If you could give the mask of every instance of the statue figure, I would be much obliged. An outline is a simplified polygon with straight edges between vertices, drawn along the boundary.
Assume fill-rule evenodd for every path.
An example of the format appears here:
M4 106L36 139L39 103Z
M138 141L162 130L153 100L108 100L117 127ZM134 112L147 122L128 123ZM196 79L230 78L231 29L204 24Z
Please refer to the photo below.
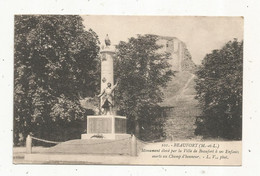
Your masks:
M111 42L108 36L108 34L107 34L105 39L105 43L107 47L111 45Z
M113 93L118 83L118 81L113 87L109 81L107 84L107 87L104 89L102 91L98 96L99 97L103 96L102 99L101 104L101 108L105 109L103 110L105 111L101 114L107 115L107 113L108 111L110 115L114 114L112 113L114 104L113 100L114 96L113 98Z

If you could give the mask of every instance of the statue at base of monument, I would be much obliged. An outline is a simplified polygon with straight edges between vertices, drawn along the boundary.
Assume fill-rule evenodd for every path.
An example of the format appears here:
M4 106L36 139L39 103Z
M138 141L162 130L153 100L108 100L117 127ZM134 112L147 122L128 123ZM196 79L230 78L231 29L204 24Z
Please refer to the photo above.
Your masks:
M111 83L107 83L107 86L104 90L103 88L102 92L97 96L100 97L102 96L101 107L100 105L101 109L104 109L104 111L101 111L101 114L107 115L108 111L110 115L113 115L113 110L114 104L113 100L114 96L113 98L113 93L115 89L118 84L118 81L113 87Z

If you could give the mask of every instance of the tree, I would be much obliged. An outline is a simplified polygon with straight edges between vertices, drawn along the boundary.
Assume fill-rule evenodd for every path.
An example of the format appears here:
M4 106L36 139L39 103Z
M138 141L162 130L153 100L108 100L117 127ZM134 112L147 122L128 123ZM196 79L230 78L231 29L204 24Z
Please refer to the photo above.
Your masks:
M163 47L157 44L158 37L154 35L138 35L137 39L133 37L126 42L120 42L117 48L115 63L115 76L119 81L119 85L116 94L116 99L118 107L120 113L127 116L129 131L134 133L139 136L140 129L143 133L145 128L160 128L157 130L161 130L161 126L154 126L161 114L158 103L163 101L162 87L165 87L167 82L170 80L173 73L170 69L170 66L167 60L169 59L169 54L161 52L158 50ZM151 134L157 129L150 130Z
M14 143L17 144L20 137L24 137L30 133L39 133L39 129L48 130L51 124L61 120L68 121L83 118L86 111L80 105L78 96L89 96L93 95L99 83L98 72L96 68L99 63L97 56L99 52L99 42L97 36L93 30L85 31L81 16L69 15L17 15L15 17L14 76ZM38 134L43 136L43 133Z
M196 134L205 136L220 137L228 139L242 139L242 86L243 64L243 42L239 42L235 39L234 41L229 41L224 47L219 50L215 50L211 53L206 55L202 62L202 64L197 72L198 77L196 81L197 98L200 102L203 111L202 115L197 122Z

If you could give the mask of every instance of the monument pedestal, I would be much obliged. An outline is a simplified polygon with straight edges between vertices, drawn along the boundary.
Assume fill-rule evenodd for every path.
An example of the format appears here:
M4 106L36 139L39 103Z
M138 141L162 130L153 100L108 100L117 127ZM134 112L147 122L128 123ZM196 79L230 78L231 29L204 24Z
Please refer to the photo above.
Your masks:
M112 115L102 115L98 116L87 116L87 134L82 134L80 139L122 139L127 137L131 135L127 134L126 133L126 117L122 116Z

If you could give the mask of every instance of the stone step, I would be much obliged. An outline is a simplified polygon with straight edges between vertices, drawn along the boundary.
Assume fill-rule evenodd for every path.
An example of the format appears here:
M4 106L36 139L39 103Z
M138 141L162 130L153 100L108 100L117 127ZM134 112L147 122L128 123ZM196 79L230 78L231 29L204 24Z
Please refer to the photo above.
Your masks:
M66 141L48 149L45 153L52 153L59 154L57 153L68 154L103 154L124 155L129 155L131 151L131 138L127 138L118 140L100 139L81 139ZM139 148L142 147L143 143L139 141L137 141L137 145Z

